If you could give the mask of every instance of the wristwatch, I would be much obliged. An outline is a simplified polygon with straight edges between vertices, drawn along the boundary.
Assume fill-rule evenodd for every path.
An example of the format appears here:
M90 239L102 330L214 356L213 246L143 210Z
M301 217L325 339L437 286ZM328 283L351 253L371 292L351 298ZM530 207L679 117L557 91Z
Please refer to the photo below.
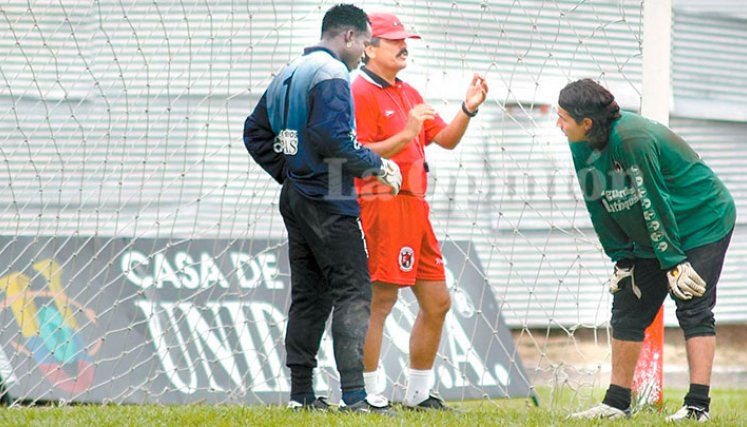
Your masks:
M476 116L479 110L479 108L474 110L475 111L471 112L467 109L466 105L467 104L463 101L461 105L461 108L464 113L465 114L469 117L471 118Z

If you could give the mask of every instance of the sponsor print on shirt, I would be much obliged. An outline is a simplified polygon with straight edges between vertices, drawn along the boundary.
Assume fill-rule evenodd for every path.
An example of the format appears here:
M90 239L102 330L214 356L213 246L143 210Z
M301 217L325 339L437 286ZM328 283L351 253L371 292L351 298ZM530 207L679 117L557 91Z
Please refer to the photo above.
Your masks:
M608 190L603 193L602 203L608 213L614 213L626 210L630 210L634 205L640 201L640 197L636 188L632 188L628 187L620 190Z
M613 159L613 168L615 175L611 183L612 189L606 190L602 193L602 197L601 201L603 205L608 213L616 213L629 210L641 200L642 195L639 189L643 188L642 178L635 173L639 171L637 167L630 168L633 180L638 179L642 182L636 182L629 186L623 184L620 180L623 176L623 166L617 161Z
M644 217L649 233L649 237L656 250L660 252L666 251L669 247L666 237L666 233L661 226L661 222L658 217L644 184L644 180L640 170L637 166L632 166L629 170L630 177L633 185L617 189L606 190L602 194L601 202L608 213L618 213L632 209L634 206L640 202ZM615 160L614 164L615 172L619 173L618 169L623 170Z

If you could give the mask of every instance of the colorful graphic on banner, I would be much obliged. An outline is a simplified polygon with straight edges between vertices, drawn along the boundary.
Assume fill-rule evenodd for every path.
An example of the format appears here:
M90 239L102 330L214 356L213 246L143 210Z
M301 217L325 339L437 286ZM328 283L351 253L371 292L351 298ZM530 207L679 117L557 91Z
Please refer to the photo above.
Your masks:
M101 346L101 339L90 345L79 333L80 327L75 313L81 313L89 324L96 324L96 314L68 296L63 289L62 278L62 268L53 259L46 259L32 264L33 269L46 282L41 289L32 289L31 284L32 280L28 275L21 273L12 273L0 278L0 288L3 292L4 299L0 304L0 310L10 309L20 332L20 337L10 339L10 343L15 352L32 357L37 369L43 374L53 387L65 392L78 393L88 389L92 384L95 368L91 362Z

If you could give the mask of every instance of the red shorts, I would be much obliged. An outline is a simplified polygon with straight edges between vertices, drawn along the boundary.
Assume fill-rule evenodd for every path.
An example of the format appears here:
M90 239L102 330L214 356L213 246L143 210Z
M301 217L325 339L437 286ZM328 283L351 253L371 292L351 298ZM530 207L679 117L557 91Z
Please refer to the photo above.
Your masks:
M369 258L368 262L371 280L404 286L414 285L416 280L443 281L445 277L442 252L429 219L429 205L424 199L407 195L400 195L392 198L380 198L360 199L361 219Z

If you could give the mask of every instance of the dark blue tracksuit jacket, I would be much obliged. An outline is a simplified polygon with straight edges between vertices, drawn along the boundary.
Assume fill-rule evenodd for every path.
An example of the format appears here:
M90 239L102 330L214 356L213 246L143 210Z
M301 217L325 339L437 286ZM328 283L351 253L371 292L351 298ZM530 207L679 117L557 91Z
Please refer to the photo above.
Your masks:
M244 125L244 142L247 149L256 162L278 182L283 183L287 178L303 196L319 202L326 211L345 215L358 216L361 212L355 196L353 178L377 173L381 166L381 160L378 155L358 143L356 138L354 110L348 68L330 51L319 46L305 49L303 56L293 61L275 77Z

